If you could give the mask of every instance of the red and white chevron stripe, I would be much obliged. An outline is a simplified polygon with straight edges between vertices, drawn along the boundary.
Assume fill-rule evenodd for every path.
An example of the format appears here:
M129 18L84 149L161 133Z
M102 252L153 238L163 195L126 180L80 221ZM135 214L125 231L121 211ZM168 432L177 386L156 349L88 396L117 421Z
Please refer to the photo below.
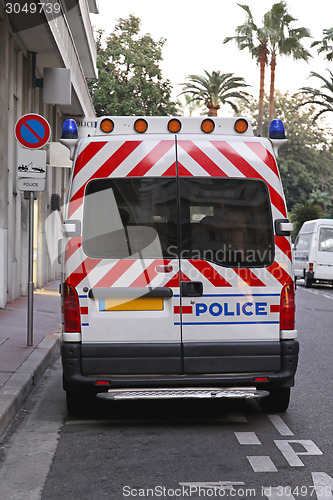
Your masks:
M150 177L171 176L183 176L244 177L264 180L267 184L272 202L273 219L286 218L286 209L278 170L272 153L259 138L233 138L229 140L207 140L182 137L177 143L172 139L123 140L119 138L111 141L92 139L79 154L75 166L75 170L71 188L68 219L82 219L82 210L84 193L87 182L95 178L152 176ZM66 281L76 287L92 287L127 286L133 287L160 286L179 287L179 261L149 259L145 260L134 259L110 260L89 258L83 252L80 238L75 237L68 240L65 251L65 264ZM260 287L283 285L291 281L291 248L287 237L275 236L275 262L267 268L241 269L226 268L201 260L188 260L182 270L181 281L199 279L215 287L232 287L237 286ZM155 266L172 263L173 274L158 273ZM177 146L177 164L175 162Z

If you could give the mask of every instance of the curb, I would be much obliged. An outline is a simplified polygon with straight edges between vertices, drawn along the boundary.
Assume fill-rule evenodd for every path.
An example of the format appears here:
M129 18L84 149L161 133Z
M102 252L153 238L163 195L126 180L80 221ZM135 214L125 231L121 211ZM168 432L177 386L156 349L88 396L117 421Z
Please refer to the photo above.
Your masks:
M51 334L45 336L38 345L5 384L0 390L0 437L1 437L22 405L26 398L30 392L40 379L50 364L59 356L60 348L60 334Z

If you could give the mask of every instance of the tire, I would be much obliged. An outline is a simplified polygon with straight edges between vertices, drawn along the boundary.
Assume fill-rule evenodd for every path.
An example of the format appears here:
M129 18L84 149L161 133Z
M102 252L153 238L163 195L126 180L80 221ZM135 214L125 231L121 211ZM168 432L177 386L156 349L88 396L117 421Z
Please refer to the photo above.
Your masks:
M66 390L66 400L67 410L70 415L76 417L80 416L84 416L90 413L94 407L94 403L96 402L96 397L89 393L78 391L70 390Z
M290 400L290 388L277 388L269 390L269 396L260 399L259 403L263 411L268 412L276 413L280 413L285 412L288 408Z
M306 275L305 276L305 288L311 288L313 283L313 280L311 279Z

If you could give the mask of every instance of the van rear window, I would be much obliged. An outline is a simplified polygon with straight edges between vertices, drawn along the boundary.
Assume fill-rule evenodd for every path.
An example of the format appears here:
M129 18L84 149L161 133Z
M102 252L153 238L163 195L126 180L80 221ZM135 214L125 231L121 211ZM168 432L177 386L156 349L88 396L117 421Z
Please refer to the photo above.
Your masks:
M263 181L251 179L211 178L194 178L112 178L91 180L87 185L85 195L83 223L83 250L89 257L114 259L127 258L178 258L207 260L228 267L260 267L270 265L274 259L274 237L268 187Z
M329 252L333 252L333 228L326 227L322 227L321 229L320 227L319 240L319 251Z

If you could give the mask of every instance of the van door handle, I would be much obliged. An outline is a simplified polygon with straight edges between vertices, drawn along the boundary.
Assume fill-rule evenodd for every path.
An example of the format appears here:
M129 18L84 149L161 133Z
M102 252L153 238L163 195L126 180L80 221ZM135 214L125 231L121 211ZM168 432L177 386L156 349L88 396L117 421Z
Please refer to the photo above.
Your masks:
M181 295L184 297L198 297L202 296L203 292L203 286L202 282L198 281L192 281L188 282L181 282Z

